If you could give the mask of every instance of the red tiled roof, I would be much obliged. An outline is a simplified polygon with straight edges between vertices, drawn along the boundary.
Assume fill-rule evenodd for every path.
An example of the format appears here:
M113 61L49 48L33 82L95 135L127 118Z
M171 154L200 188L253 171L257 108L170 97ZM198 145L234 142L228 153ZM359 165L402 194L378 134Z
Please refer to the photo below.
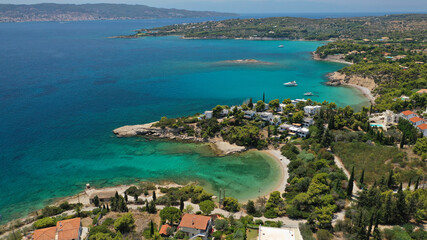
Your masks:
M58 239L56 240L69 240L78 239L79 235L80 223L80 218L75 218L73 219L65 220L57 222L57 226L56 226L58 233Z
M194 229L204 230L207 228L209 220L211 220L211 217L198 215L190 214L185 214L182 218L181 223L180 221L179 227L193 228Z
M169 235L167 233L167 229L171 227L171 226L167 224L163 224L165 225L162 225L161 230L160 228L159 234L164 235Z
M420 94L427 93L427 89L422 89L416 92Z
M33 239L36 240L53 240L55 239L56 231L56 227L48 227L50 228L39 229L35 230L33 235Z
M406 116L413 114L415 114L415 113L409 110L405 110L407 111L403 111L402 114Z
M418 117L414 117L410 119L409 120L414 123L425 120L421 118L417 116Z
M427 124L425 123L418 125L418 129L419 128L422 130L426 130L427 128Z

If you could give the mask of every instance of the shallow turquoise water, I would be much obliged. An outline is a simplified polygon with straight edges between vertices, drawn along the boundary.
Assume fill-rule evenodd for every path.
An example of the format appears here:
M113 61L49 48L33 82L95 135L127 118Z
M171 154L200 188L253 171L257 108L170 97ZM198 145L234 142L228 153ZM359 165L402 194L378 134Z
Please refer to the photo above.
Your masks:
M123 125L150 122L165 116L174 117L202 112L219 104L239 104L250 97L260 99L264 91L267 99L300 98L309 90L315 94L311 99L333 101L342 106L349 104L358 107L368 103L359 93L349 88L323 86L325 74L341 68L341 64L312 61L309 53L323 43L317 42L217 40L182 40L176 37L132 39L107 39L111 35L125 34L134 29L194 20L162 20L61 23L26 23L0 24L0 114L1 118L0 133L0 213L5 221L41 207L50 199L70 195L81 191L86 183L99 186L133 182L137 180L160 180L165 179L183 182L190 180L198 180L215 192L221 187L227 187L227 194L243 199L257 196L260 189L272 188L277 182L278 171L276 163L264 155L252 153L228 157L214 157L205 149L197 145L160 142L149 142L138 139L116 139L110 131ZM223 65L219 61L250 58L275 63L272 65ZM282 83L294 80L300 85L295 88L285 88ZM282 43L285 48L277 48Z

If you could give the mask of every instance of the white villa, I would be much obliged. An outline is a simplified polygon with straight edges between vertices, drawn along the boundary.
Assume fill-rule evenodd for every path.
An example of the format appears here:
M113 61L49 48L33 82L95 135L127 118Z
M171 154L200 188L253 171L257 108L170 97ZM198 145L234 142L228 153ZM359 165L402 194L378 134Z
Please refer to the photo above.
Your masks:
M278 228L259 226L259 231L258 240L302 240L302 237L300 233L298 228Z
M304 127L308 127L314 124L314 122L313 118L311 118L305 117L303 120L302 124Z
M314 115L320 112L321 108L321 106L317 105L315 106L305 106L304 109L305 114L310 115Z
M303 99L294 99L296 100L291 100L291 102L295 107L297 103L300 102L307 102L307 100Z
M255 111L249 110L245 111L243 111L244 113L244 118L252 119L255 115Z
M205 111L204 116L205 114L205 119L211 119L213 116L213 111Z

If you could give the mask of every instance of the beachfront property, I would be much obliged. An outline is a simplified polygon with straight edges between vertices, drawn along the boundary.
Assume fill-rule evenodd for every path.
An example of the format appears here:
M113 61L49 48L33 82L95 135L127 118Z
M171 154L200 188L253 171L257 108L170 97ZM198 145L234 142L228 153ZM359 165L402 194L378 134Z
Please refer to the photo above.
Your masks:
M205 111L204 115L205 117L205 119L211 119L213 116L213 111Z
M35 230L33 234L32 240L82 240L86 239L88 233L88 229L82 227L80 218L74 218L72 219L58 221L55 227L44 228Z
M96 195L97 196L99 200L99 202L109 202L112 197L114 197L116 192L114 191L110 191L94 190L96 191L91 191L89 195L89 201L92 205L94 203L94 199Z
M302 237L298 229L299 228L280 228L268 227L260 226L259 229L258 236L258 240L302 240Z
M311 115L309 116L314 115L320 112L321 108L321 106L317 105L315 106L305 106L304 109L305 114L309 115Z
M200 237L206 240L209 235L209 233L212 228L212 219L210 216L206 216L191 214L184 214L178 227L178 229L185 233L191 238L196 237Z
M295 106L296 106L298 102L307 102L307 100L303 99L294 99L296 100L291 100L291 103Z

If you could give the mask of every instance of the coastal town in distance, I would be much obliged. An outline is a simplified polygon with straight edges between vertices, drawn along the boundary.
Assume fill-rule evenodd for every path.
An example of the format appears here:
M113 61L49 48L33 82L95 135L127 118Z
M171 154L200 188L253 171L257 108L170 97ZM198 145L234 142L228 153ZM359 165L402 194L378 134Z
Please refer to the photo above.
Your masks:
M378 0L342 3L338 0L300 1L276 0L250 1L245 6L241 0L219 1L148 1L136 4L127 0L105 3L78 0L23 3L0 0L0 54L9 60L0 63L0 115L4 116L0 146L0 240L120 240L124 239L265 240L425 240L427 234L427 2L408 0L405 8L396 0Z

